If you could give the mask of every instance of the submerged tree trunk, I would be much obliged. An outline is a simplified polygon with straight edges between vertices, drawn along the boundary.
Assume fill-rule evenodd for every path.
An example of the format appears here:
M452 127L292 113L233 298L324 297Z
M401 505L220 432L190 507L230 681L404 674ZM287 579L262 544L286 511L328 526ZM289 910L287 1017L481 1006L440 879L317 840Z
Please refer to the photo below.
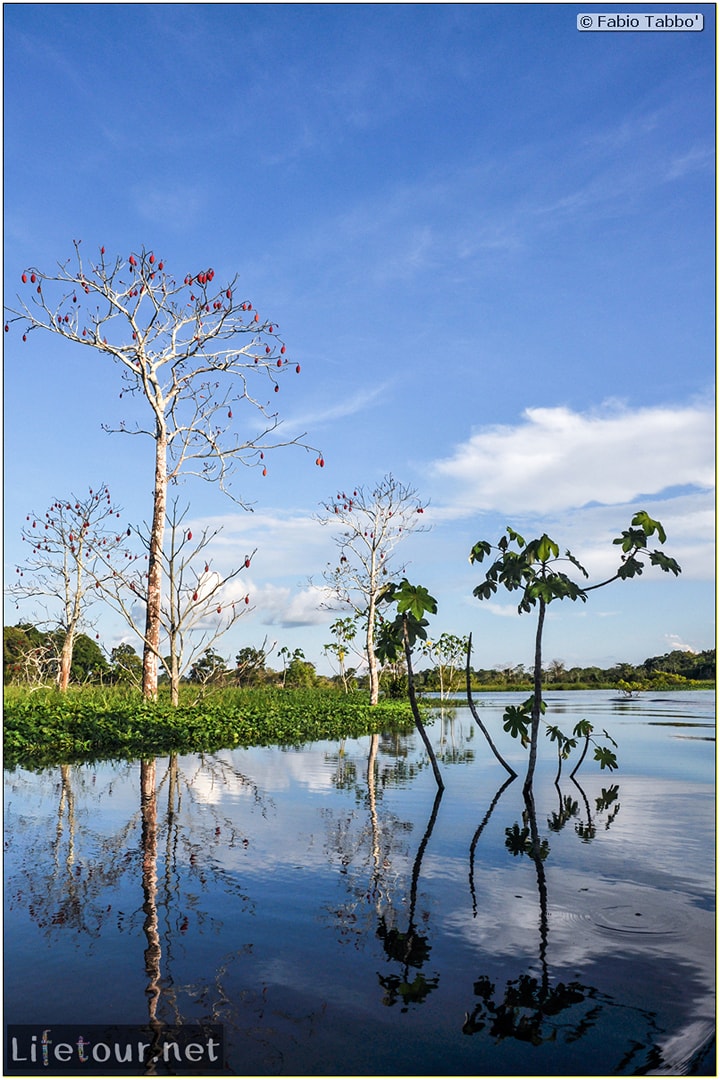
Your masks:
M155 479L152 523L148 559L148 576L146 600L146 619L144 639L142 692L145 699L156 699L158 690L158 661L160 651L162 584L162 556L166 515L167 487L167 433L158 420L156 438Z
M471 682L470 660L472 647L472 633L468 637L466 668L466 687L468 704L474 719L485 737L494 755L499 762L509 774L511 780L517 777L517 773L512 768L504 759L496 747L489 732L483 723L477 711L472 697Z
M531 732L528 768L522 791L527 796L531 791L537 755L537 745L542 702L542 637L546 606L546 601L540 596L538 620L536 635L534 669L534 687L531 720Z
M410 644L407 629L407 622L403 617L403 636L407 668L408 692L411 708L416 726L420 734L430 759L439 793L444 790L444 784L432 746L423 724L417 704L414 686Z

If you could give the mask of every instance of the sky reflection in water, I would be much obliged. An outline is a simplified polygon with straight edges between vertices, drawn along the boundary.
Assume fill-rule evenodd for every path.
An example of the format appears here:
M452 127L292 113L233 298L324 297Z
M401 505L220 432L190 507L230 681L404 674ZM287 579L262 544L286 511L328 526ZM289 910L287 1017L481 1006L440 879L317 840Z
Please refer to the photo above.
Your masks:
M441 801L416 737L380 737L369 781L370 738L298 749L262 748L159 761L144 773L148 796L141 805L141 765L120 763L5 774L6 1022L39 1024L216 1020L225 1024L229 1071L238 1074L387 1074L561 1075L683 1071L714 1026L714 695L706 691L618 705L610 692L548 694L548 720L569 731L583 715L619 743L620 771L609 775L587 758L573 785L568 765L556 790L554 747L543 741L532 806L524 804L521 780L508 785L466 708L429 728L447 785ZM508 696L494 695L478 704L507 757L521 765L523 753L501 734L501 713ZM551 849L544 861L527 853L534 831Z

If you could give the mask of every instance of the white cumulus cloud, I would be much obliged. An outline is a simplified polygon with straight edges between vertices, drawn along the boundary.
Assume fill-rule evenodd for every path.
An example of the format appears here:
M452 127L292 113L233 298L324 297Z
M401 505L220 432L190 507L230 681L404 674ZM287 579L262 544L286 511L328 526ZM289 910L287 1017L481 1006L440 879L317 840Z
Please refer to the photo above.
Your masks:
M494 510L505 512L546 513L597 503L612 505L628 503L641 495L656 494L674 487L710 489L714 483L714 410L704 403L673 407L658 406L634 409L612 404L594 412L580 413L563 406L526 409L518 424L485 427L457 446L451 456L433 463L430 474L455 488L444 492L450 501L467 512Z

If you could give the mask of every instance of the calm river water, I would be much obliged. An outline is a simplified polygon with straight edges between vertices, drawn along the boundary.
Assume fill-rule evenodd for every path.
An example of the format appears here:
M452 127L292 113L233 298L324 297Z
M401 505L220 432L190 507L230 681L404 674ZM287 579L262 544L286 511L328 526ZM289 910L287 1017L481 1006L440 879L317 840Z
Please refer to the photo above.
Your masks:
M574 782L569 777L577 751L555 787L555 745L542 738L532 814L522 795L525 752L502 732L502 709L517 696L493 694L479 700L480 715L522 777L510 785L467 709L461 707L429 728L447 787L440 801L419 737L391 735L292 748L259 748L141 763L103 763L33 772L17 769L5 775L5 1022L44 1030L62 1025L219 1023L224 1029L226 1073L244 1075L579 1075L715 1073L714 1050L708 1049L715 1023L715 695L702 692L654 694L623 703L611 692L548 693L547 721L568 732L583 716L617 740L620 769L612 774L587 757ZM542 860L527 853L534 828L546 844Z

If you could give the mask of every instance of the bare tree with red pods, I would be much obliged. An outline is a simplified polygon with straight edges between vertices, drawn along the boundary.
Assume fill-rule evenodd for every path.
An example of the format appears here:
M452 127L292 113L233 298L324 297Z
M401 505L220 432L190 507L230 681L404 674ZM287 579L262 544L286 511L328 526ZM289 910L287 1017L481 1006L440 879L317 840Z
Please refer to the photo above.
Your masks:
M143 640L143 693L146 698L156 698L160 650L163 562L168 486L183 476L194 475L217 485L243 508L251 509L229 486L236 465L255 466L267 473L266 453L281 446L296 445L312 452L316 465L325 465L321 452L304 442L305 434L282 439L278 414L272 407L285 373L300 373L300 364L291 363L275 322L262 318L249 299L240 299L237 278L217 286L213 268L186 273L180 281L171 276L156 252L144 248L125 257L109 258L102 246L97 258L84 259L80 241L74 241L74 256L50 274L30 266L21 275L29 294L7 313L6 332L18 323L24 338L40 329L99 353L121 367L122 395L139 398L145 418L132 425L103 426L105 430L148 437L154 443L153 498Z
M33 613L36 624L51 632L58 646L57 665L57 681L59 689L64 692L68 687L76 638L92 625L92 610L122 563L133 562L134 558L128 551L128 529L120 525L121 511L112 501L107 486L102 485L81 498L71 494L70 499L56 499L44 514L27 514L21 540L27 545L28 557L16 568L15 579L7 591L17 601L35 601L39 610Z
M334 600L353 611L363 624L371 704L377 704L379 696L379 675L375 644L376 626L379 616L378 601L387 584L389 569L396 548L410 533L428 531L418 516L423 515L428 504L421 502L415 489L396 480L390 473L369 490L359 485L348 494L344 490L321 504L325 514L318 517L321 523L337 530L334 540L340 552L336 566L329 565L323 576ZM392 575L399 576L405 573L405 565L392 564Z

